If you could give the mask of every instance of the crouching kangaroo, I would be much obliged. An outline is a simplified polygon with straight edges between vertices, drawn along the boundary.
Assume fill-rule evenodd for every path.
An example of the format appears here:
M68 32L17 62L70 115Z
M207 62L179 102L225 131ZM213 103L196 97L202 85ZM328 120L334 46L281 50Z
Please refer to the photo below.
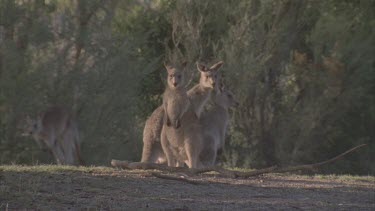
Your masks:
M23 136L31 136L41 147L44 146L52 153L58 165L59 164L69 164L73 165L78 164L84 164L81 158L80 151L80 142L78 130L78 126L75 115L71 110L65 107L54 106L49 108L41 115L36 119L31 119L28 115L26 118L23 123L24 123L21 127Z
M161 133L161 144L168 162L168 166L179 166L183 163L187 164L189 168L196 168L201 165L199 160L199 156L203 148L203 133L199 118L205 104L210 97L211 92L215 87L217 80L217 71L223 63L219 62L210 68L198 64L198 69L201 73L200 83L192 88L188 93L191 105L181 118L181 128L176 128L170 127L166 124L163 125Z
M201 122L203 128L204 134L204 148L200 156L200 160L204 166L213 166L215 163L218 151L224 149L225 141L225 136L227 128L229 121L229 114L228 109L231 107L235 107L239 104L236 100L233 94L222 85L221 88L217 91L213 97L214 105L206 112L202 115Z

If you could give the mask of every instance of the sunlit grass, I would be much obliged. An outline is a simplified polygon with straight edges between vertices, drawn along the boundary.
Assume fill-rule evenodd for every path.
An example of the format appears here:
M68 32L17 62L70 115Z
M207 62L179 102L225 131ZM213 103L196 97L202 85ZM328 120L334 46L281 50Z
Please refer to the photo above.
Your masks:
M271 175L285 176L292 177L296 177L304 179L329 179L342 180L351 181L356 180L367 181L375 183L375 176L367 175L362 175L338 174L314 174L312 175L296 174L292 172L290 173L272 173L267 175ZM226 166L226 169L243 172L249 172L257 170L258 169L241 168L237 167L227 168Z
M113 171L113 168L109 167L101 166L79 166L59 165L35 165L31 166L25 165L0 165L0 170L5 171L26 172L48 172L69 171L80 171L84 172L93 171L101 171L99 172L108 171Z
M226 169L234 171L244 172L248 172L253 171L258 169L243 168L237 167L223 167Z
M348 181L353 180L357 180L373 182L375 183L375 176L369 176L371 175L363 176L356 175L342 174L344 175L329 174L323 175L325 174L318 174L316 175L309 175L311 176L305 175L299 175L297 176L303 177L315 179L329 179L346 180Z
M98 172L105 173L109 173L115 171L115 168L103 166L80 166L58 165L32 165L34 166L28 165L0 165L0 171L26 172L59 172L70 171L87 172L91 172L95 173ZM269 175L286 176L286 177L306 179L320 179L335 180L356 181L354 180L365 181L375 183L375 176L367 175L366 176L352 175L345 174L343 175L330 174L324 175L326 174L305 175L289 173L280 174L279 172L274 174L267 174ZM254 169L232 167L234 168L226 168L234 171L249 172L253 171L257 169ZM147 170L125 170L127 171L138 172L143 172Z

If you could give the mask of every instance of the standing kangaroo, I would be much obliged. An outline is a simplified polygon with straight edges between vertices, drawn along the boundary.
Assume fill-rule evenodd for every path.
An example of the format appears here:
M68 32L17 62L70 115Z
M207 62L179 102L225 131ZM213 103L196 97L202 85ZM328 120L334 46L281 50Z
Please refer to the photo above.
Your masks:
M164 110L162 106L158 106L147 120L145 126L143 133L143 149L141 162L164 163L166 162L166 157L162 149L160 141L161 133L163 122ZM196 115L200 116L201 112L211 93L213 87L216 89L219 79L219 75L217 70L222 66L223 62L221 61L209 67L209 68L201 64L197 63L197 68L200 73L200 79L198 84L188 91L188 96L192 105L194 105Z
M209 68L204 65L197 63L197 68L200 72L200 78L199 83L192 88L187 93L191 101L194 111L199 119L203 110L203 109L210 97L211 92L214 88L216 90L219 79L219 75L217 70L223 65L223 61L220 61L210 67Z
M41 146L46 146L52 153L58 165L59 164L83 164L80 154L80 142L79 138L78 127L75 115L70 109L63 107L54 106L49 108L41 115L35 120L33 120L28 116L26 117L25 124L22 129L23 129L22 136L32 136L37 143Z
M214 104L209 110L202 115L201 122L203 128L204 134L204 148L200 156L200 160L204 166L213 166L215 163L218 151L224 149L225 141L225 136L229 120L229 114L228 109L231 107L238 106L239 104L236 100L233 94L222 86L215 94L213 98Z
M201 165L199 160L199 156L203 148L203 133L199 118L201 112L204 106L210 97L212 91L215 87L217 79L217 71L224 62L219 62L210 68L197 64L198 69L201 73L200 83L191 89L188 94L191 104L188 110L182 115L181 122L182 127L178 128L171 128L164 124L161 133L161 144L168 162L168 166L180 166L184 161L188 166L190 168L196 168Z
M185 63L179 68L173 67L169 65L164 64L165 67L168 73L167 82L167 86L165 91L163 95L163 103L164 115L163 119L165 125L174 127L176 129L180 127L180 120L184 113L186 112L190 105L190 101L187 95L185 85L185 78L184 69L187 63Z

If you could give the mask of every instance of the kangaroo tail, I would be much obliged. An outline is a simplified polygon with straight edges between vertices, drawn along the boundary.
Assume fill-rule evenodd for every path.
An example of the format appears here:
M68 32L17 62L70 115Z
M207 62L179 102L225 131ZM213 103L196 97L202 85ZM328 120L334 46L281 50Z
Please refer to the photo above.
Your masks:
M77 125L74 125L74 128L75 132L74 130L75 138L74 136L75 151L76 157L78 161L79 164L81 165L85 165L85 163L81 156L81 152L80 148L81 142L79 134L78 127Z

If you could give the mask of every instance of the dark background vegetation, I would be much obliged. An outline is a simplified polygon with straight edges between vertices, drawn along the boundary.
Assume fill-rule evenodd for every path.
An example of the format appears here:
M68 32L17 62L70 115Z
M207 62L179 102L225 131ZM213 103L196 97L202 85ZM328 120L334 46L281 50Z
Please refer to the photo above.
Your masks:
M0 0L0 164L16 163L21 164L52 163L52 156L40 149L30 138L20 137L16 127L22 114L29 113L35 115L54 103L71 106L78 112L84 160L93 165L108 165L111 158L139 161L142 147L142 132L145 120L161 102L161 95L164 89L162 61L174 58L189 61L189 70L196 80L198 75L194 63L199 60L211 63L220 60L226 62L222 69L226 83L240 101L240 107L234 109L226 143L226 150L220 161L223 166L259 168L272 165L291 165L321 161L336 155L358 144L367 143L367 147L341 161L322 169L323 173L375 174L375 123L375 0L235 0L189 0L183 1L159 0Z

